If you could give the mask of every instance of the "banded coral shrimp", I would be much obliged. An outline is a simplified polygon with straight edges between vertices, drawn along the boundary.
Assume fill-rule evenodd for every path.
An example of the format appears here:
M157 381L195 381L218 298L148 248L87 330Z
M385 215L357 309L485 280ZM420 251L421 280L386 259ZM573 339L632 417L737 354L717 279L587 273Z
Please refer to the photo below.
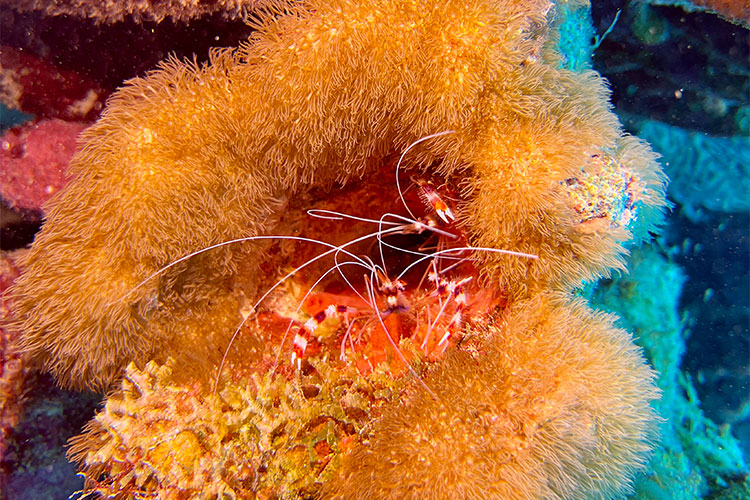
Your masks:
M301 299L296 314L319 283L330 273L337 271L353 293L367 305L368 312L356 318L369 320L360 330L367 330L367 325L380 327L388 339L393 340L385 321L393 315L412 314L427 327L420 346L424 355L434 354L435 358L443 353L456 330L460 325L467 302L465 287L474 277L470 276L459 279L449 279L444 276L447 272L465 264L471 258L452 255L477 250L468 246L455 246L427 253L397 246L382 240L386 235L379 231L378 235L381 264L375 264L369 257L359 258L357 262L338 262L321 276ZM332 317L344 317L348 327L341 340L341 360L345 360L345 345L347 341L354 352L351 331L355 323L348 320L347 315L356 314L352 307L342 303L333 303L311 314L309 319L297 328L292 356L292 364L296 363L299 370L300 361L313 334L322 323ZM383 254L384 247L418 258L408 263L397 277L389 278ZM368 272L361 279L365 297L342 271L342 267L353 264ZM408 288L405 277L425 262L427 263L417 286ZM445 323L449 305L453 306L444 333L437 339L437 346L430 342L430 335L441 322ZM342 220L352 217L345 214L311 211L311 215L333 217ZM437 228L432 228L432 232L443 238L455 239L459 236ZM407 362L394 343L390 343L403 363ZM442 259L456 261L450 266L442 268ZM383 224L384 220L365 220L360 217L360 221ZM431 285L424 288L425 276ZM438 308L432 319L433 309L430 305ZM413 328L419 331L419 324Z
M438 359L450 345L457 342L457 334L466 313L472 312L470 304L483 311L494 298L479 292L472 302L468 300L467 287L474 278L471 253L477 251L496 252L534 259L534 255L498 249L473 247L468 244L459 226L449 227L454 217L449 205L434 204L447 215L437 220L431 213L417 218L409 208L400 187L395 186L404 207L413 217L387 212L375 219L319 208L307 210L307 216L340 223L377 224L378 230L357 238L352 238L324 253L333 255L333 264L316 274L317 278L307 285L307 293L292 300L298 305L286 315L290 317L270 371L277 370L285 341L294 333L290 352L291 365L301 372L311 340L318 344L319 349L333 351L337 341L342 361L347 361L347 347L361 373L371 371L390 354L418 379L407 357L415 353L403 353L399 341L408 338L423 357L432 360ZM377 243L378 265L368 254L358 255L345 249L369 238ZM344 321L346 328L343 335L336 325L322 340L317 334L324 324ZM303 262L274 284L273 289L316 260L317 256ZM399 237L406 238L415 235L419 244L390 243L387 239ZM420 236L437 237L436 251L424 251L425 238ZM344 272L344 268L356 268L363 272L358 282ZM334 292L314 292L326 282L325 286L340 285ZM388 268L400 266L400 273L392 278ZM296 321L305 306L307 318ZM433 184L414 182L420 189ZM352 259L339 262L341 253ZM419 283L416 287L408 287L406 281ZM424 193L416 191L420 197L431 201ZM459 278L447 278L449 272L457 274ZM443 201L435 192L432 200ZM392 254L386 258L385 253L389 248ZM316 304L311 304L311 299L319 299ZM406 278L415 275L421 279ZM238 328L232 339L240 333ZM368 342L361 342L366 335Z
M265 327L284 331L274 342L276 346L272 362L264 361L264 370L290 375L288 366L294 366L291 374L304 370L310 356L337 351L340 362L353 362L361 372L369 372L384 362L394 371L408 372L420 379L412 366L415 356L435 361L458 340L461 327L476 311L487 310L497 299L484 294L476 284L471 254L478 251L503 253L526 259L536 259L534 255L493 248L475 248L470 245L456 216L449 190L442 188L446 181L435 177L412 177L412 187L402 190L399 175L401 163L408 151L420 142L451 132L424 137L404 150L394 169L385 165L376 176L378 184L367 182L320 197L317 204L303 208L304 217L290 216L306 220L299 233L249 236L221 242L186 255L163 267L139 283L136 288L188 259L220 247L248 241L269 241L291 269L274 276L274 282L250 305L245 306L242 320L232 334L224 350L213 381L213 395L217 394L232 346L252 319L256 322L262 314L275 318L273 325L286 323L286 327ZM400 345L405 338L410 345L407 353ZM379 214L376 219L365 215L373 212ZM289 358L293 363L279 362Z

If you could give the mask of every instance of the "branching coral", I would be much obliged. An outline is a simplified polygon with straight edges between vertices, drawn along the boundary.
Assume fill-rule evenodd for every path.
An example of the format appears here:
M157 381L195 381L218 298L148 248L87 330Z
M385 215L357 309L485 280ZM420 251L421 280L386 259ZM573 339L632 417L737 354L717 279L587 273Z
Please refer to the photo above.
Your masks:
M75 449L96 489L99 471L105 474L102 492L115 493L118 484L154 491L200 490L186 472L194 458L147 473L134 462L143 450L137 436L149 435L148 418L175 423L175 429L153 428L154 436L218 419L208 383L221 375L221 390L241 389L260 369L288 378L289 328L265 324L239 336L267 339L266 353L254 366L243 339L228 352L229 375L216 369L241 314L257 320L262 312L294 320L307 301L302 292L320 279L334 302L331 316L358 299L370 308L342 333L319 311L307 310L318 341L294 340L302 374L317 371L336 381L330 359L340 342L342 373L352 370L369 381L384 369L392 381L408 388L401 421L393 398L367 395L356 424L365 428L344 451L327 441L343 477L359 478L345 486L334 471L322 478L298 461L299 481L315 495L329 478L331 495L400 496L400 484L416 484L423 495L547 498L616 496L627 489L632 472L642 464L652 433L652 377L625 335L604 319L557 295L623 266L621 242L654 226L663 205L663 179L648 146L623 134L608 107L606 86L597 74L565 71L545 46L555 5L544 1L309 2L261 19L250 42L235 50L216 51L206 66L170 61L146 78L133 80L113 96L100 121L87 130L70 168L72 183L47 206L48 220L24 263L26 270L13 291L26 351L65 385L100 387L116 382L131 361L130 377L147 376L172 357L180 370L143 390L126 384ZM397 230L405 240L391 244L379 271L371 262L386 245L364 235L373 228L361 219L309 219L308 208L333 210L376 220L389 212L406 215L415 195L394 190L400 154L401 183L413 175L432 179L457 212L440 239L419 219ZM283 274L321 252L314 244L286 239L293 235L320 240L324 250L360 238L364 241L347 255L372 275L355 285L346 277L338 254L297 273L263 304L254 301ZM427 248L485 246L454 266L441 256L406 275ZM249 410L258 393L248 392L236 410L257 423L284 406L283 397L260 413ZM195 414L180 414L152 402L188 392ZM185 254L241 236L269 238L219 247L158 271ZM476 417L494 437L489 445L469 428L481 407L490 412ZM274 494L295 496L283 474L267 484ZM213 485L226 480L212 465L197 474ZM204 425L208 438L195 449L217 448L224 440ZM387 268L401 268L409 289L390 280ZM326 413L314 402L297 402L301 414ZM605 190L602 179L625 179L617 189ZM263 383L287 395L281 377ZM243 470L259 467L245 449ZM458 324L478 337L461 342ZM440 359L447 349L447 359L429 370L423 361ZM459 276L444 285L438 278L449 270ZM447 428L460 443L452 457ZM437 448L429 465L412 466ZM427 341L440 330L439 352ZM119 466L123 460L134 465L133 476ZM280 435L303 447L286 429Z
M321 369L295 383L270 374L239 377L237 383L223 391L218 399L204 398L199 386L176 383L172 375L173 362L161 367L151 361L142 372L131 364L119 392L108 399L106 406L88 426L85 433L73 440L70 454L81 463L91 490L106 496L126 493L136 497L158 494L159 498L212 498L233 495L241 498L275 496L292 498L314 494L315 484L331 477L340 465L340 453L364 428L373 409L395 399L400 383L383 374L365 379L354 370L343 371L326 369L324 362L317 366Z

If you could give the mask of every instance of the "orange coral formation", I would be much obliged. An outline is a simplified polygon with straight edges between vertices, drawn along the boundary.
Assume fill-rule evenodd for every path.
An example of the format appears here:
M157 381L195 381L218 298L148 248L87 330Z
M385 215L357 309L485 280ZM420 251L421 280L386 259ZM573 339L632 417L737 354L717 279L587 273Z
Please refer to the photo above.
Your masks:
M126 492L135 496L181 494L191 498L229 494L245 497L276 495L287 498L311 495L326 498L498 498L509 499L618 498L637 470L643 468L657 422L649 403L657 396L652 373L627 333L613 326L614 317L593 312L580 301L553 294L515 303L499 320L480 327L462 349L453 352L424 379L434 395L415 384L403 395L402 385L382 371L363 377L350 367L332 367L329 357L322 355L310 360L314 367L293 382L266 374L242 375L215 400L205 397L199 386L174 383L171 365L160 367L150 363L143 372L129 366L122 390L112 396L85 434L75 440L71 452L82 464L92 490L109 495Z
M614 317L592 312L580 300L570 301L559 296L539 296L514 304L490 330L488 341L479 353L456 351L424 379L437 395L437 400L416 386L376 422L370 439L344 456L341 472L324 486L323 498L480 499L484 498L519 499L620 498L636 470L645 466L644 457L655 434L655 416L649 404L658 394L653 385L654 373L649 369L628 333L613 327Z
M333 4L315 1L260 20L251 41L237 49L216 51L206 66L170 61L144 79L135 79L114 95L99 122L87 130L70 167L72 182L47 206L48 220L24 262L26 269L13 291L25 350L63 384L76 387L107 387L120 379L128 364L127 381L75 448L96 490L124 495L135 490L191 493L211 484L260 495L262 479L273 494L291 495L299 485L316 495L327 480L330 495L400 496L400 484L414 484L422 494L443 498L451 494L515 498L616 496L627 490L633 471L642 465L652 434L652 376L626 335L605 319L561 297L574 287L623 267L621 242L653 226L664 204L663 178L647 145L623 134L608 107L605 83L593 72L578 74L559 69L545 45L555 6L546 0L445 2L436 0L363 2L344 0ZM328 415L314 398L263 402L259 392L245 392L237 409L249 425L268 425L270 414L293 407L305 416L270 432L275 444L262 448L282 462L283 474L261 479L259 465L245 452L226 451L243 462L234 478L218 472L223 451L247 445L241 434L224 434L215 425L225 410L211 399L210 381L221 378L221 394L241 389L260 370L277 374L263 384L283 394L310 373L369 378L387 375L387 393L361 391L356 421L367 433L331 432L331 441L308 448L295 426ZM398 229L400 239L386 245L372 235L374 224L361 220L410 215L415 195L395 190L395 183L420 174L433 180L455 209L456 221L432 222L446 234L439 238L421 217ZM317 279L338 305L360 298L366 310L344 329L350 318L300 308ZM263 313L300 321L316 338L295 337L295 355L305 361L294 375L286 360L294 330L261 321ZM143 443L181 435L194 453L160 462L163 450ZM257 324L228 352L228 369L217 375L221 357L243 315ZM429 252L449 247L467 247L458 266ZM266 238L225 245L172 264L181 257L240 236ZM322 251L330 253L282 283L276 280ZM355 282L342 269L348 264L371 275ZM254 361L248 337L263 343L264 356ZM157 466L148 472L135 462L145 452ZM488 442L471 427L479 421L496 438ZM406 284L400 290L387 274L398 268ZM171 357L180 369L172 375L158 371ZM352 214L346 217L320 219L320 209ZM255 302L275 283L283 285L263 303ZM433 276L454 275L450 291ZM203 430L195 439L182 432L194 424ZM336 466L319 476L323 455ZM438 360L443 349L448 359L426 369L425 359ZM616 189L605 189L601 179L619 179ZM198 413L174 411L180 400ZM268 404L265 410L248 416L253 404ZM313 459L295 460L301 446ZM450 339L434 345L428 336Z
M274 232L274 215L310 188L361 178L415 140L435 131L458 131L425 143L407 161L411 169L432 167L437 175L456 176L457 188L468 195L462 212L472 244L538 254L538 261L487 255L487 270L500 288L514 295L594 278L621 264L618 242L626 237L624 229L604 227L594 235L575 230L580 222L566 199L562 182L576 175L594 148L615 148L620 126L607 108L603 83L593 72L578 76L538 61L535 25L545 24L551 5L545 1L487 3L478 1L470 5L417 8L408 2L368 4L312 5L282 17L266 19L250 42L238 50L215 51L210 65L200 68L172 61L146 79L136 79L112 98L101 120L82 135L84 145L69 166L74 178L66 191L49 203L47 224L38 236L16 290L26 348L67 386L102 386L117 378L128 361L148 359L180 346L175 328L192 313L176 293L176 273L151 282L122 299L150 272L193 250L242 235ZM231 256L258 255L258 251L236 247L186 262L182 276L190 276L195 302L206 301L225 286L234 265ZM649 181L658 167L647 156L638 168ZM658 194L645 198L646 205L660 203L660 184L647 186Z

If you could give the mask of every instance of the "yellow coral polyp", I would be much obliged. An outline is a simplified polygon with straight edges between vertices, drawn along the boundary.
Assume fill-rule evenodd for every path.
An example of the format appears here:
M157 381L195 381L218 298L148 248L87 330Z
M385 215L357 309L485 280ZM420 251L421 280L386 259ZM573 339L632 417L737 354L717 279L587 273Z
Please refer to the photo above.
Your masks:
M154 135L150 128L146 127L141 130L139 136L136 140L137 143L144 144L151 144L154 140Z

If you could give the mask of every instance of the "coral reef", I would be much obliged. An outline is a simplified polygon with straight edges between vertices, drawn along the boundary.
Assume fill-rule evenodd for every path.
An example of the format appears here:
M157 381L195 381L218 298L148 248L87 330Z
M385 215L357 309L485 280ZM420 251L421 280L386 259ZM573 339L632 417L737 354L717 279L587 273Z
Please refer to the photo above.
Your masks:
M656 429L649 403L658 395L651 383L653 375L627 333L612 327L614 318L592 312L579 299L570 303L562 297L539 296L512 305L497 325L493 325L481 353L473 355L464 350L456 351L424 379L437 393L439 402L418 386L374 423L373 436L344 457L340 473L324 486L324 498L457 498L547 499L620 497L635 471L641 468Z
M747 156L750 109L747 98L750 87L750 31L708 13L686 12L678 7L647 5L639 2L625 5L615 26L596 52L595 67L612 83L613 99L627 130L650 142L663 157L662 165L671 180L669 196L676 206L667 224L663 244L672 262L679 265L687 276L682 296L683 334L687 348L682 367L691 386L692 401L700 400L701 418L690 417L691 422L709 418L724 432L730 428L741 444L746 462L750 456L750 407L748 400L750 341L750 292L747 279L750 247L749 216L745 193L748 185ZM616 2L598 2L591 5L599 33L612 24ZM646 46L641 40L653 28L655 45ZM694 437L704 447L719 446L719 441ZM635 25L640 10L643 22ZM666 410L679 413L678 406Z
M317 369L293 384L283 377L257 373L240 378L221 393L220 400L205 397L199 386L174 382L172 362L160 367L151 361L143 371L129 365L121 390L108 399L105 407L88 426L85 433L72 441L71 452L73 458L79 461L93 491L106 496L126 493L134 496L155 494L161 498L192 497L219 497L223 495L297 498L313 495L317 484L331 477L340 465L340 453L353 443L359 433L364 433L373 409L396 399L401 384L383 372L365 379L355 370L338 370L327 367L325 362L316 363Z
M679 368L685 350L684 319L679 316L679 298L685 278L683 271L675 264L667 260L655 247L636 249L629 260L630 273L599 285L591 298L594 306L620 314L619 323L634 333L637 344L643 347L646 355L658 373L657 385L662 391L661 397L653 406L666 419L660 429L661 443L651 460L648 473L641 476L635 482L635 498L641 500L721 498L731 498L731 490L735 489L749 491L748 469L736 440L725 425L720 428L704 415L689 376Z
M384 367L364 377L350 366L334 369L327 353L310 358L311 369L294 382L267 374L234 375L235 381L221 393L220 401L203 397L201 387L173 382L173 362L161 367L149 362L144 372L131 365L121 388L70 449L96 491L106 495L125 492L134 496L157 493L161 496L234 493L240 497L273 494L292 499L317 493L316 484L331 479L322 494L324 498L541 498L618 497L636 470L641 468L656 427L649 402L656 397L651 372L627 333L612 327L613 318L591 312L581 301L552 295L517 303L498 322L471 332L460 350L454 351L423 380L439 400L418 384L403 393L404 379L394 380ZM256 332L256 349L242 349L250 357L265 345ZM373 423L372 415L384 414Z
M3 44L0 48L0 102L12 109L18 109L41 118L58 118L71 121L93 120L97 117L109 93L104 91L100 85L81 73L59 67L47 60Z
M41 214L42 206L52 195L64 187L67 181L65 174L69 162L75 150L77 137L86 126L82 124L65 122L61 120L47 120L25 125L6 132L0 140L0 196L12 208L37 211Z
M439 11L427 18L405 6L385 4L374 10L380 21L357 31L357 46L339 42L353 21L328 7L315 8L315 16L300 11L265 23L249 44L236 51L215 52L212 64L199 69L173 60L147 79L134 80L113 97L101 120L82 135L84 146L72 161L70 188L50 202L48 222L37 238L18 286L18 307L27 349L67 386L104 385L117 377L129 359L144 362L159 351L167 357L183 313L171 308L164 328L145 326L164 316L153 310L154 300L168 300L170 276L151 281L122 300L145 276L182 255L226 239L273 231L273 216L289 197L299 200L306 184L321 186L362 176L412 142L435 131L459 131L426 143L408 166L421 169L441 158L434 173L464 179L460 189L474 191L463 210L472 244L538 254L535 262L494 254L481 255L499 288L515 295L595 278L622 264L619 243L628 236L622 227L602 227L594 234L575 229L580 223L564 198L563 180L576 176L595 146L616 150L619 132L616 119L607 109L603 84L592 72L577 75L528 60L536 55L535 26L544 24L549 4L528 5L500 4L495 12L481 2L458 18ZM629 139L613 154L631 156L643 167L642 220L651 220L650 207L662 204L657 168L648 149ZM201 268L196 288L207 294L227 271L225 258L189 260L188 268ZM447 46L440 37L428 38L438 25L444 33L457 33ZM373 57L380 51L398 58L387 63ZM302 40L309 32L319 39L314 48ZM356 97L341 99L344 88L357 89ZM272 86L266 82L276 74L288 75ZM402 89L398 92L383 91L384 84ZM237 133L251 124L255 133ZM515 181L497 182L498 173ZM298 128L285 126L300 119ZM400 29L412 21L416 28ZM419 45L420 51L401 50Z
M719 14L723 17L733 22L744 25L746 27L750 26L750 5L744 0L648 0L648 3L659 5L673 5L678 6L688 12L705 10Z
M680 128L657 122L649 121L641 124L638 128L639 136L649 141L662 156L665 169L670 179L669 193L671 199L680 203L683 213L692 220L700 220L702 211L706 209L716 211L741 213L750 210L750 202L746 195L750 190L750 139L741 136L728 138L708 136L704 133L687 131Z
M137 0L108 0L103 2L95 0L58 0L51 2L36 0L3 0L0 3L10 6L19 11L43 11L46 15L55 16L63 15L93 18L98 22L114 23L131 17L137 20L146 20L159 22L168 17L177 20L184 21L210 14L216 13L229 17L243 17L270 2L266 0L214 0L197 2L193 0L151 0L147 1Z
M24 357L18 347L18 333L5 328L1 324L7 324L11 314L11 304L5 293L7 289L20 274L20 270L15 262L21 251L10 253L0 252L0 462L4 461L8 437L11 430L18 422L20 416L24 391L24 379L25 375L24 364Z
M635 470L642 468L654 437L653 376L627 334L568 295L577 286L623 268L624 241L644 239L659 220L664 204L664 179L648 145L622 132L607 103L607 90L598 74L561 69L563 59L550 48L555 5L547 1L393 2L310 2L257 20L257 31L240 48L214 51L207 65L172 60L115 93L99 121L87 130L70 166L71 182L46 205L48 219L23 262L25 270L13 289L17 322L28 356L65 386L111 388L123 380L73 450L87 477L87 489L111 495L241 495L398 497L407 482L420 497L619 498L629 490ZM444 197L457 216L432 201L424 186ZM477 422L494 438L485 441L473 431Z

